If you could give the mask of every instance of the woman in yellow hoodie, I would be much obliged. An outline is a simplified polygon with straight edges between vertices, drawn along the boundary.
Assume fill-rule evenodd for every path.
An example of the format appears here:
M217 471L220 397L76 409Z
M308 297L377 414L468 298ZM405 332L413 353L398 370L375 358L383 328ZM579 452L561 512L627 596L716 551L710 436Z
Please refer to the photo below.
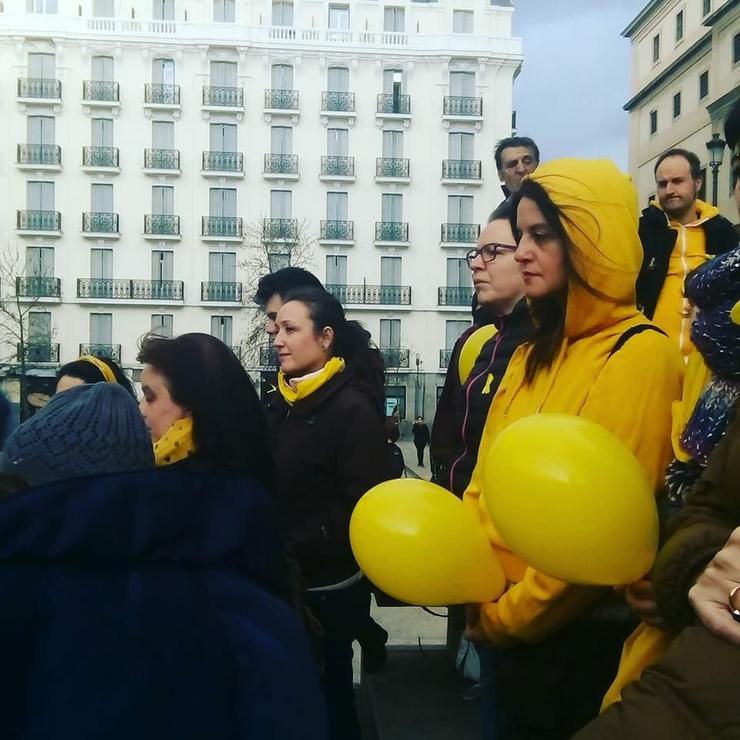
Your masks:
M567 738L597 713L603 694L615 674L622 642L630 627L618 605L609 602L610 590L569 584L536 571L510 552L492 525L481 496L482 464L498 434L516 419L542 412L572 413L589 419L612 431L637 457L657 490L671 453L671 404L681 393L682 362L671 342L636 310L635 283L643 254L638 236L636 192L627 178L609 161L559 160L542 166L526 180L516 197L517 252L536 328L533 340L516 351L491 406L486 423L476 468L463 500L478 510L482 523L505 570L510 587L496 602L473 606L468 609L468 636L493 645L496 727L490 728L499 738Z

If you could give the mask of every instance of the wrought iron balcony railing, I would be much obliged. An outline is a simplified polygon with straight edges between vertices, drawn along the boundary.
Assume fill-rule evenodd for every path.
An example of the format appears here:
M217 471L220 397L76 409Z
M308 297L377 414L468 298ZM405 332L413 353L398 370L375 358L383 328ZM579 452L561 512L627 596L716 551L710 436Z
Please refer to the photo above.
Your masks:
M83 81L83 100L88 101L115 102L119 102L120 91L118 82L94 80Z
M119 149L116 147L94 146L83 146L83 166L90 167L106 167L115 168L119 166Z
M327 284L325 288L343 304L368 305L411 305L411 286L368 285L370 284Z
M332 155L321 157L321 176L354 177L355 171L355 158L351 156L339 156Z
M298 174L298 155L274 154L264 154L264 167L263 172L266 174L289 174L293 175Z
M297 90L277 89L265 89L265 108L272 110L298 110L299 106L299 93Z
M108 233L117 234L119 230L119 217L117 213L101 212L84 212L82 215L82 231L85 233Z
M439 368L448 368L450 360L453 350L451 349L439 349Z
M61 231L61 212L50 210L17 210L17 229L21 230L36 231Z
M126 279L98 278L78 278L77 283L77 298L131 299L131 281Z
M279 361L276 349L273 344L264 344L259 347L259 366L262 368L266 368L270 369L279 367Z
M78 278L77 285L77 298L115 299L164 300L183 300L184 294L184 285L182 281L170 280L154 280L95 278Z
M176 236L180 234L180 217L175 215L165 214L147 214L144 218L144 233L150 235Z
M481 160L468 160L446 159L442 163L442 179L469 180L481 180Z
M146 169L169 170L180 170L180 151L176 149L145 149L144 166Z
M202 169L205 171L228 172L243 172L243 152L211 151L204 151L202 154Z
M445 96L443 102L443 115L448 116L467 116L478 117L482 116L482 97L450 96Z
M456 287L444 286L438 288L438 306L461 306L470 307L473 298L474 290L472 287Z
M408 242L409 226L407 222L384 221L385 222L376 222L375 227L375 241L392 242Z
M97 357L107 358L119 363L121 362L121 344L111 344L91 343L89 344L79 344L79 352L80 356L85 355L93 355Z
M57 145L47 144L17 144L17 164L45 165L61 165L61 147Z
M244 89L240 87L204 86L202 92L202 102L203 106L225 107L231 107L242 108L244 104Z
M385 114L410 115L411 111L411 105L410 96L405 94L399 95L380 93L377 97L377 113Z
M61 99L62 84L60 80L45 78L19 78L17 84L17 95L22 98L53 99Z
M262 232L262 240L265 242L282 241L296 241L298 237L298 223L297 219L270 218L268 219L263 219Z
M355 94L350 92L330 91L323 91L321 101L321 110L325 112L355 112Z
M38 298L59 298L61 295L61 283L60 278L44 276L20 276L16 278L16 295L20 297Z
M175 280L141 280L135 279L130 281L131 285L131 298L143 300L176 300L180 301L184 299L184 286L183 281Z
M468 243L472 244L476 242L480 233L480 227L478 224L458 223L443 223L441 226L441 242L446 243Z
M354 222L343 220L322 220L320 223L320 239L330 241L350 241L354 240Z
M223 216L204 216L202 219L202 236L215 237L228 237L241 238L243 235L243 221L241 217Z
M206 281L201 283L201 300L208 301L242 302L242 284L235 282L220 282Z
M408 178L410 175L410 160L407 158L391 158L381 157L376 159L376 177L397 178Z
M408 368L410 363L410 353L409 349L393 348L386 348L380 347L380 352L383 358L384 364L386 368Z
M145 102L149 104L168 105L180 105L180 86L173 84L145 83Z
M17 344L17 359L20 363L23 355L26 363L59 363L59 343L42 342L36 341L21 344Z

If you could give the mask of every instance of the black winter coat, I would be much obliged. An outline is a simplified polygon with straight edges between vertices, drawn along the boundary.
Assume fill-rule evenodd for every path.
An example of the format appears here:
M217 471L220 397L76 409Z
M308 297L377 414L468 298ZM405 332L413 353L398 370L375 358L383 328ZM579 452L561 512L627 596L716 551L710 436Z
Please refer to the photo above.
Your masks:
M360 570L352 554L349 539L349 523L356 501L374 485L394 477L390 452L387 444L383 421L367 393L355 384L350 370L335 376L311 395L290 406L278 391L268 395L266 402L268 424L276 471L278 512L283 528L283 535L291 554L299 564L307 587L325 586L343 581Z

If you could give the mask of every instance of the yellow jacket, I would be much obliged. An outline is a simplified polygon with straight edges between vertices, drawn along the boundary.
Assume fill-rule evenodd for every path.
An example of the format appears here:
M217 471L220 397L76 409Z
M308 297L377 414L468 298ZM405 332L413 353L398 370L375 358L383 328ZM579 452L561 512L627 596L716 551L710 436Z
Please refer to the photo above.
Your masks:
M530 177L542 185L564 216L566 229L573 246L570 257L577 272L599 297L574 282L569 283L564 336L558 355L550 369L539 372L530 386L525 382L525 364L529 349L522 345L514 354L489 411L472 480L463 499L476 508L493 547L502 562L510 587L498 600L481 606L481 625L491 643L503 645L518 641L540 641L581 614L605 593L604 589L573 585L538 572L510 552L490 521L481 493L482 463L499 433L517 419L540 412L563 412L583 416L611 430L639 459L657 490L671 455L671 403L680 396L683 364L673 342L656 331L645 331L630 338L619 351L611 354L620 336L632 327L648 323L635 306L635 281L643 257L638 235L636 194L630 182L611 162L565 159L540 166Z

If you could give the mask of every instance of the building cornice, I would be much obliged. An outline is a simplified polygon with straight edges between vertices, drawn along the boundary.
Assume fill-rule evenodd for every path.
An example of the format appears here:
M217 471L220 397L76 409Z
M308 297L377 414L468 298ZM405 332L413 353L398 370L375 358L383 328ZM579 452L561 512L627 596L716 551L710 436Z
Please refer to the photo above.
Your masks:
M645 22L666 0L651 0L647 4L622 32L620 36L627 38L632 38L636 31L640 29Z
M738 10L738 3L734 1L726 2L703 20L703 25L711 27L721 20L733 10Z
M706 107L712 121L723 121L738 100L740 100L740 86L731 90Z

